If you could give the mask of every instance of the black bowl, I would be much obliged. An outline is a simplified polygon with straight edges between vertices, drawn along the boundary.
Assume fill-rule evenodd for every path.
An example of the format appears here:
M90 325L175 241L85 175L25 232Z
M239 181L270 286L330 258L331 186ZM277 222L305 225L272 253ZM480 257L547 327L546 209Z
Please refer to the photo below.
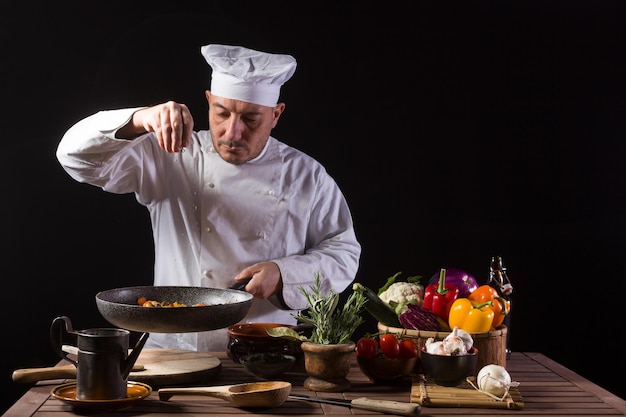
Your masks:
M172 333L197 332L225 328L242 320L250 309L253 299L251 294L240 290L196 287L157 286L138 286L107 290L100 292L96 295L96 302L98 310L107 321L116 327L139 332ZM179 303L186 304L188 307L146 307L139 305L137 300L141 297L160 302ZM199 303L205 306L192 306Z
M239 359L240 363L249 371L257 376L264 378L273 378L291 369L296 361L295 357L290 355L286 355L276 352L266 352L264 353L256 353L243 356Z
M279 337L270 336L267 332L268 328L284 327L295 328L292 325L273 323L254 322L256 323L240 323L230 326L226 329L229 336L229 340L227 346L227 354L235 363L239 363L242 356L257 353L275 352L295 357L299 362L303 357L303 353L301 347L302 341Z
M429 354L424 347L420 352L420 359L425 374L433 377L436 384L444 386L454 386L458 385L465 380L467 376L472 376L474 372L478 357L478 351L474 346L467 355L443 355Z

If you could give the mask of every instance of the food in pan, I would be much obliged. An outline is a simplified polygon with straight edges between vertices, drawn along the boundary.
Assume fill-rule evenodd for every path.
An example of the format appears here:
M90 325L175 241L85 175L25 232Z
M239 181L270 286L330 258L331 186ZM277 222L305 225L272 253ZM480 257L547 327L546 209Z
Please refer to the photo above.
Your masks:
M161 301L149 300L145 297L138 297L137 304L144 307L170 308L173 307L187 307L188 305L183 303L179 303L177 300L172 303L165 301ZM202 303L197 303L192 305L192 307L205 306L208 304Z

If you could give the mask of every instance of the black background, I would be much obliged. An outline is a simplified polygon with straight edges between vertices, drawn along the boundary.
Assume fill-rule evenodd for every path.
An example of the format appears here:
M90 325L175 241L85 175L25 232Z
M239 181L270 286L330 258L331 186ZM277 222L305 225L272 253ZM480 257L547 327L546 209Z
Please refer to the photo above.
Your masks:
M210 71L198 51L206 43L232 43L296 56L299 66L281 94L288 105L274 136L316 157L338 181L350 204L363 252L357 279L376 289L395 272L428 278L444 266L463 268L484 283L491 255L502 255L514 285L511 342L514 351L539 351L626 399L623 383L625 340L622 333L624 318L624 136L626 132L626 5L621 1L482 2L388 1L379 3L322 1L306 2L179 1L168 4L150 1L50 2L3 2L0 6L0 76L2 104L2 207L3 323L0 376L2 408L8 408L28 387L11 382L11 372L18 368L53 365L57 360L47 337L52 318L68 314L77 329L107 325L97 312L93 297L98 290L151 283L153 250L148 213L129 195L110 195L94 187L75 183L58 165L54 153L63 132L79 119L101 109L152 104L173 99L190 105L198 128L206 127L205 93ZM362 331L375 331L375 323L369 321Z

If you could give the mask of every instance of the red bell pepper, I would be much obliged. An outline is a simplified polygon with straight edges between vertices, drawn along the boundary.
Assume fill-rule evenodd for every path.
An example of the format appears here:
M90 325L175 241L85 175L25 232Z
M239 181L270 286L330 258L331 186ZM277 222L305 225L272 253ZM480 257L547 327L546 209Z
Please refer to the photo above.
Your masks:
M448 283L445 283L445 276L446 270L442 268L440 272L439 282L428 285L425 289L424 295L423 306L424 308L433 312L439 316L443 320L447 323L448 321L450 309L453 302L458 298L460 291L456 285Z

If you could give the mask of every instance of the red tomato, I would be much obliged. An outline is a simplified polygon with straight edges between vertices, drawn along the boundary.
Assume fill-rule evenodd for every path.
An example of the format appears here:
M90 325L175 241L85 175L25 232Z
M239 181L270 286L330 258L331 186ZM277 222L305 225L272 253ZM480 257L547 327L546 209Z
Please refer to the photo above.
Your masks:
M375 358L378 350L378 345L377 341L373 338L368 337L364 337L359 339L356 346L356 354L361 357L371 359Z
M391 333L388 333L380 336L380 347L383 354L388 358L394 359L398 357L400 353L400 345L397 338Z
M410 338L404 338L399 341L399 351L400 349L399 356L401 358L410 358L418 356L418 350L417 346L414 341Z

